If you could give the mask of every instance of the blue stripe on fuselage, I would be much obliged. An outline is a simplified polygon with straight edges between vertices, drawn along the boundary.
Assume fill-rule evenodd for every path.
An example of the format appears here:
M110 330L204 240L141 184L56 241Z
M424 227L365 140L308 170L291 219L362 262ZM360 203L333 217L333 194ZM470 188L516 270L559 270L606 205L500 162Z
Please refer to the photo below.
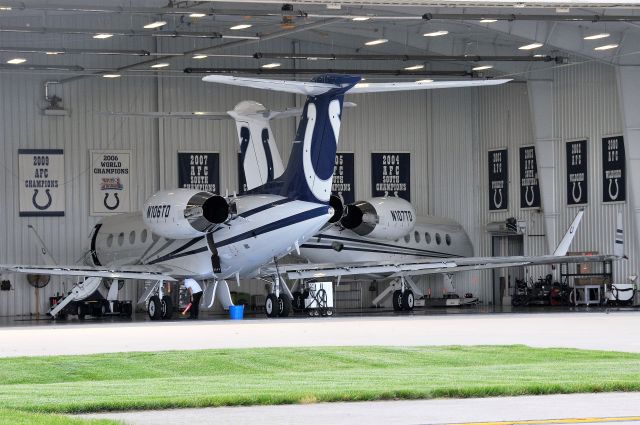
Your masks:
M342 236L337 236L324 234L320 234L313 237L319 242L323 239L327 239L341 241L352 242L366 245L370 245L391 248L398 249L411 250L419 253L415 255L427 254L434 257L455 257L458 255L434 251L417 248L409 247L404 247L388 243L384 243L370 240L364 240L355 238L351 238Z

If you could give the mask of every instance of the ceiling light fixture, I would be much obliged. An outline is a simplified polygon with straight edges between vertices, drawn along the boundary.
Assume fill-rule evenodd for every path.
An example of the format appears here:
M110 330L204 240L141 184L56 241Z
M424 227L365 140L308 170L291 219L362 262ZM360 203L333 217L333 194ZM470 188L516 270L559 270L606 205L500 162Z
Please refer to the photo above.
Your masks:
M44 53L46 53L46 55L57 55L65 53L61 51L48 51Z
M471 69L474 71L480 71L490 69L494 67L490 65L481 65L483 66L478 66Z
M104 73L103 78L108 78L110 79L122 77L121 76L120 74L105 74Z
M364 88L369 87L369 84L367 83L357 83L354 87L360 88Z
M199 55L195 55L194 54L193 59L202 59L207 58L207 55L203 54L197 54Z
M144 25L145 30L146 29L153 29L161 27L167 24L167 22L165 21L157 21Z
M366 21L370 20L370 17L360 16L361 17L356 17L352 18L352 22L353 21L359 22Z
M494 23L498 21L497 19L493 19L485 18L487 19L482 19L478 22L483 23Z
M537 42L533 43L521 46L517 49L522 50L531 50L539 48L543 46L543 43L540 43Z
M608 50L616 48L620 45L616 44L609 44L607 45L599 46L594 48L594 50L599 51Z
M27 60L23 58L15 58L7 61L6 63L11 64L15 64L13 65L25 63Z
M380 44L387 43L388 41L388 39L375 39L377 40L372 40L365 43L365 45L370 46L378 45Z
M241 30L246 29L252 27L252 24L238 24L240 25L236 25L229 28L231 30Z
M95 35L92 37L95 39L107 39L113 37L113 34L109 33L99 33Z
M271 63L263 65L262 64L262 68L266 68L268 69L280 67L282 65L279 63Z
M608 33L597 33L599 34L595 34L587 36L584 37L584 40L596 40L606 38L610 36L610 34Z
M201 116L205 115L207 113L200 111L196 111L195 110L194 115Z
M170 66L170 64L168 63L159 63L157 64L151 65L151 68L164 68Z
M533 57L538 58L545 57L545 55L543 54L536 54L534 55L533 56Z
M423 34L423 36L428 37L435 37L440 36L447 35L449 32L445 30L441 30L433 32Z
M204 13L191 13L189 16L189 17L194 18L201 18L206 16L206 14Z
M8 11L12 10L12 7L6 6L0 6L0 11Z
M423 69L424 67L424 65L415 65L413 66L405 67L404 70L409 70L407 71Z
M431 83L435 81L431 79L422 79L424 80L419 80L415 81L415 83L422 84Z

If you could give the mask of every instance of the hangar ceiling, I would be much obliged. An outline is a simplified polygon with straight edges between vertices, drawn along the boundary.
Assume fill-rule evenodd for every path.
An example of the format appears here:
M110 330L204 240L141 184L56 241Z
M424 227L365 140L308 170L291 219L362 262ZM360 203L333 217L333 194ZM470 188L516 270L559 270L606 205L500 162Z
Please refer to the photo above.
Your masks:
M182 75L185 68L248 73L279 74L301 73L300 78L308 78L303 71L365 71L371 79L384 79L388 75L404 75L406 79L447 77L504 76L518 79L543 78L555 67L570 66L593 61L614 64L639 64L640 20L639 4L619 2L574 3L569 7L561 2L525 2L489 1L478 7L469 2L367 1L305 1L293 3L236 1L232 2L150 0L102 2L93 0L57 1L34 0L18 2L0 0L0 72L32 72L56 74L63 81L91 75ZM275 48L267 41L278 39L285 48Z

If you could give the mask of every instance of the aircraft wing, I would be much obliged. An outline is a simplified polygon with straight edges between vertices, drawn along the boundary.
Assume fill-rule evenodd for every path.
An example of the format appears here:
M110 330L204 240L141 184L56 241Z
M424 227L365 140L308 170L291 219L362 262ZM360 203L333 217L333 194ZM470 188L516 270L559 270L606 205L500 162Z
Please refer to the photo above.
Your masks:
M12 273L35 274L68 276L89 277L99 277L115 279L129 279L152 280L177 281L172 275L167 274L168 270L151 266L131 266L109 267L74 266L52 265L0 265L0 271Z
M563 263L572 263L593 262L617 259L621 258L614 255L601 255L561 256L547 255L545 256L520 256L498 257L463 257L444 260L440 259L397 262L381 262L377 263L365 262L360 262L337 264L310 264L278 265L278 269L281 273L285 273L290 279L304 279L330 277L372 274L384 276L390 278L402 275L422 275L448 273L498 268Z
M534 256L476 257L465 257L445 259L430 259L410 260L398 262L371 262L332 264L310 264L278 265L278 271L285 273L292 279L301 279L373 274L380 275L390 278L402 275L422 275L512 267L566 263L600 262L607 260L615 260L625 258L623 240L622 215L618 215L614 246L614 254L590 255L566 255L585 211L580 210L554 252L550 255Z

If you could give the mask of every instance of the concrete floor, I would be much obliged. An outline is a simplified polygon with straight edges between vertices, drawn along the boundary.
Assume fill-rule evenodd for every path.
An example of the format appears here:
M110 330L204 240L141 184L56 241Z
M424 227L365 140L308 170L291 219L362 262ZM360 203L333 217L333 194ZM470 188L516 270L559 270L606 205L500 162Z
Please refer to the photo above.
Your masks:
M440 316L409 315L366 317L263 319L240 321L221 320L209 321L137 322L94 322L79 324L10 327L0 328L0 357L32 355L79 354L137 351L190 350L195 349L268 347L382 345L392 346L524 344L537 347L563 347L640 352L640 311L610 312L595 312L534 314L453 315Z
M449 399L318 404L300 405L181 409L145 412L109 413L83 416L94 418L108 418L120 420L133 425L177 425L181 424L222 425L232 425L254 423L265 425L303 424L308 425L340 425L357 423L371 425L428 424L477 424L502 423L515 424L522 423L533 424L537 423L554 424L595 423L640 424L640 393L603 393L599 394L584 394L466 399Z

